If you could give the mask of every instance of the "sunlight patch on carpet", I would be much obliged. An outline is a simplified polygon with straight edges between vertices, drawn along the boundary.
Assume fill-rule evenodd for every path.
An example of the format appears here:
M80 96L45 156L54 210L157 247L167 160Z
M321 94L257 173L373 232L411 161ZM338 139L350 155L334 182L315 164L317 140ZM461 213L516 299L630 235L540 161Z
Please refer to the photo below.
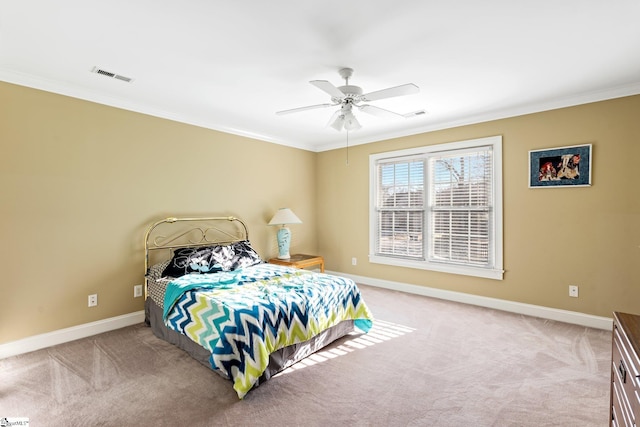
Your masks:
M326 348L310 355L291 366L280 372L276 376L291 373L309 366L313 366L341 356L343 356L355 351L363 350L374 345L394 339L415 331L417 329L406 326L380 320L376 320L373 326L369 332L365 334L354 332L347 335L353 337L334 347Z

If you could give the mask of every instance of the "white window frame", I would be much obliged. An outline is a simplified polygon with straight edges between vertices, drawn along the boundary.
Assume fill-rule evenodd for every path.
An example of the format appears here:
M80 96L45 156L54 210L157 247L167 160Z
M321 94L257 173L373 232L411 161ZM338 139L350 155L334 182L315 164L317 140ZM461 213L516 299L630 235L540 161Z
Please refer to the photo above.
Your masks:
M502 136L492 136L490 137L434 145L374 154L370 155L369 169L370 173L369 184L370 193L369 232L369 261L373 263L412 268L501 280L503 279L503 224L502 213L503 209L502 194ZM377 166L379 161L386 160L408 158L418 156L427 156L434 153L477 148L491 146L493 162L492 172L493 218L490 235L492 242L492 253L493 265L487 268L469 265L434 262L424 259L410 259L396 256L376 255L376 241L378 230L378 213L376 208L377 194ZM424 253L427 253L430 238L428 226L429 222L429 208L426 204L429 199L428 193L430 186L428 180L429 173L428 168L424 170L425 178L425 217L423 235Z

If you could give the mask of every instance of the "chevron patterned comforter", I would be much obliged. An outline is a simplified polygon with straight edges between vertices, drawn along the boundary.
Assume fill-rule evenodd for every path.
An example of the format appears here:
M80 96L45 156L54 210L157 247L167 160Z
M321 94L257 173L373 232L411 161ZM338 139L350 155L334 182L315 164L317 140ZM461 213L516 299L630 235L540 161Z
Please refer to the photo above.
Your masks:
M185 335L211 352L210 365L233 381L233 386L240 399L253 387L267 367L270 353L286 346L306 341L321 332L345 320L353 320L356 327L366 333L371 328L373 319L355 283L350 279L268 264L260 264L235 271L210 274L190 274L173 280L167 287L164 302L164 318L166 326Z

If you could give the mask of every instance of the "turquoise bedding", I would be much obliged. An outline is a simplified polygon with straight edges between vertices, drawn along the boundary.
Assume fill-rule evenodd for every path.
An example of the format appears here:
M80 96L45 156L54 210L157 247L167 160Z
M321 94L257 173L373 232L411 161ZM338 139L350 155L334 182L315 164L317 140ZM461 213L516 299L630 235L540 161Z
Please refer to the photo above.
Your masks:
M356 285L352 280L346 278L268 264L260 264L235 271L210 274L190 274L174 280L168 284L164 302L164 320L168 327L186 336L211 352L210 362L213 369L218 370L231 380L240 399L256 384L268 364L270 354L278 349L308 340L325 330L346 320L354 320L354 324L363 332L368 332L372 325L373 318Z

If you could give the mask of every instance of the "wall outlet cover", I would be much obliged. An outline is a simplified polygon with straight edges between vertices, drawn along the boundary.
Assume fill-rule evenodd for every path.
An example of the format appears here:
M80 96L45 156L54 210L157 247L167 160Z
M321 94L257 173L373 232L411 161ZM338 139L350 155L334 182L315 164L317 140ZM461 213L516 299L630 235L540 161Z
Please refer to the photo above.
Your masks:
M92 294L88 296L88 307L93 307L98 305L98 295L96 294Z
M572 285L570 285L569 288L569 296L572 297L578 297L578 286Z

